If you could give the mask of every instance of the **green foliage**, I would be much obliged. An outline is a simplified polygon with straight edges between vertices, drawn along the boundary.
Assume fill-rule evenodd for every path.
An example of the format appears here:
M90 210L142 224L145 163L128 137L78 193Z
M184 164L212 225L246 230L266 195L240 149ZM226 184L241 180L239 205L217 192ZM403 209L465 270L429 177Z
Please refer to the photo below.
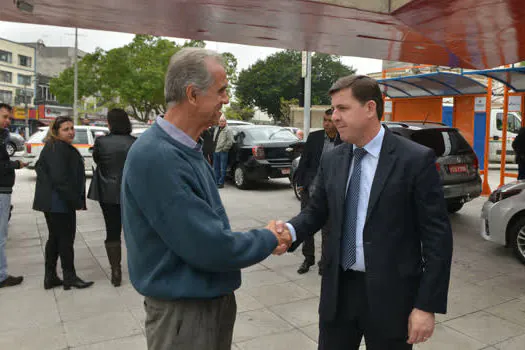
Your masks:
M275 53L264 60L260 60L247 69L240 72L237 81L235 95L242 106L256 106L267 113L277 122L285 122L286 117L283 113L287 107L281 108L281 101L288 101L300 98L303 89L301 77L301 52L287 50ZM337 56L322 54L314 54L312 60L312 104L330 104L330 98L327 92L331 86L338 78L356 73L354 69L343 64Z
M229 120L240 120L247 121L251 120L254 116L255 112L253 108L247 107L243 107L239 104L235 102L231 102L229 106L225 108L224 113L225 117Z
M151 112L158 114L165 112L164 88L164 79L171 56L181 49L187 47L197 47L204 48L206 44L202 41L188 41L180 45L166 39L147 35L136 35L132 42L122 47L113 49L106 52L98 48L95 53L86 55L79 63L78 74L79 90L78 95L80 99L92 96L97 96L99 103L107 107L125 107L131 110L131 116L142 121L147 121ZM67 69L50 82L50 89L60 103L73 104L73 91L74 71L73 67ZM224 53L228 76L235 81L237 61L231 53Z

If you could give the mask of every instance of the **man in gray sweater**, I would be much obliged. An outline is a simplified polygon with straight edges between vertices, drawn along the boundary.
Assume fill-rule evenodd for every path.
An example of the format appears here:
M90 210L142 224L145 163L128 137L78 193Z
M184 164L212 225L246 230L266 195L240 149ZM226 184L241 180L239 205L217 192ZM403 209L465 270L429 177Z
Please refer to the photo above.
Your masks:
M215 175L218 187L223 189L227 170L228 160L228 155L230 150L233 145L233 135L231 131L228 127L226 118L224 116L220 116L219 125L215 130L213 139L215 144L215 149L213 162Z

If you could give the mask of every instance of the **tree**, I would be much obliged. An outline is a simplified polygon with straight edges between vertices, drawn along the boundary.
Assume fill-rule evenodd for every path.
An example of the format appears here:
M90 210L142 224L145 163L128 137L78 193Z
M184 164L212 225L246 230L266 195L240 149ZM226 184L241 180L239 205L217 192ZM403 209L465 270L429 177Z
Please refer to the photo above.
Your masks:
M164 80L171 56L181 49L187 47L198 47L203 48L206 44L202 41L187 41L183 44L179 45L167 39L146 35L136 35L132 42L127 45L106 52L99 49L93 54L86 55L79 63L79 98L97 96L100 104L110 108L117 107L129 109L131 116L141 121L147 121L151 112L158 114L165 113ZM59 77L52 80L50 86L51 91L60 103L73 104L73 68L67 68ZM227 67L228 78L235 80L237 61L233 55L225 52L224 56Z
M105 54L101 49L97 49L94 53L85 55L78 63L78 95L79 99L95 95L99 90L99 73L101 57ZM74 101L74 68L70 67L62 72L58 77L50 80L50 90L61 104L73 105Z
M240 72L236 83L236 97L242 106L257 107L266 112L277 122L284 122L285 117L283 113L286 108L281 108L281 101L288 101L300 98L303 90L301 79L301 56L300 52L289 50L275 53L264 60L260 60L247 69ZM312 60L312 104L330 104L330 98L327 92L332 84L339 78L343 76L354 74L356 70L341 63L340 59L336 56L324 54L314 54Z
M225 117L229 120L240 120L247 121L251 120L254 116L255 112L253 108L240 106L240 104L236 102L231 102L229 106L225 108L224 113Z

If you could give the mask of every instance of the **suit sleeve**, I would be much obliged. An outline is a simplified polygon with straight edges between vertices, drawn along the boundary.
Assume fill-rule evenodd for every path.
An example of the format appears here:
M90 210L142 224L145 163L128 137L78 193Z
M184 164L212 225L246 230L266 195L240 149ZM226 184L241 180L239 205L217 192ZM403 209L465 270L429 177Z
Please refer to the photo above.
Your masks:
M453 245L452 232L445 202L440 178L435 166L435 157L431 150L425 155L424 165L416 177L414 188L416 226L421 239L423 262L423 271L415 304L415 308L432 313L446 313Z
M297 239L291 247L289 251L293 251L307 238L312 236L324 226L328 218L328 197L326 191L326 177L330 175L324 170L325 166L325 158L321 157L321 164L318 170L317 179L317 185L314 192L307 205L301 212L300 214L289 221L295 230L297 237Z

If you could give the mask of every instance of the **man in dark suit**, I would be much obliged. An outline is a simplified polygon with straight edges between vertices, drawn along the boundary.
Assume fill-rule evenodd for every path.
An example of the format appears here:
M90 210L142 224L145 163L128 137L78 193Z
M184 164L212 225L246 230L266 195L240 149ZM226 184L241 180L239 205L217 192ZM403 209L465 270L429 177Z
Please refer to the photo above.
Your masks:
M432 150L395 135L379 123L383 110L382 94L376 81L366 76L350 76L339 79L329 91L332 98L333 120L344 143L325 155L321 161L316 189L306 208L287 224L295 241L290 250L323 227L330 215L331 226L325 242L326 260L321 289L319 350L357 350L364 335L368 350L385 350L412 349L412 345L426 341L433 333L436 313L446 313L452 251L452 234L439 176L435 166L435 155ZM278 231L285 226L279 222Z
M301 209L305 209L311 194L315 189L315 180L322 154L331 150L341 143L341 141L332 120L332 109L327 109L323 117L323 130L315 131L309 134L296 173L296 177L298 189L301 193ZM315 264L315 250L314 237L311 236L304 239L302 250L305 259L297 271L300 275L309 271L310 267ZM324 251L322 243L321 253L321 257L318 264L319 268L319 275L323 273ZM323 243L328 230L328 224L321 229Z

